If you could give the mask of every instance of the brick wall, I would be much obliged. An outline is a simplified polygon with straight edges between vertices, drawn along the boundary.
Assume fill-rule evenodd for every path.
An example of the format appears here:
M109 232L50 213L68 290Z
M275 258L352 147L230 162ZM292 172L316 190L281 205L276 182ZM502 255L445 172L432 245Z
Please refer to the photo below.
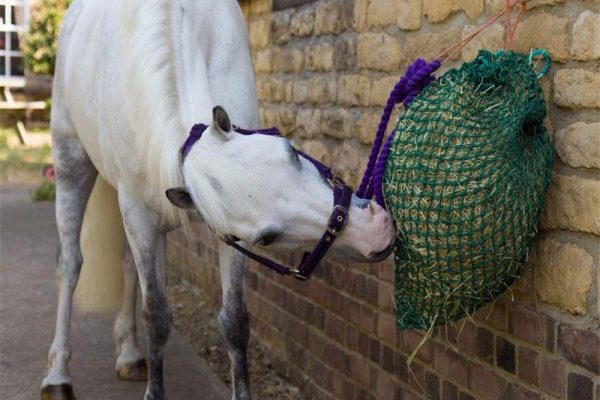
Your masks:
M599 272L600 239L600 0L531 0L517 33L515 47L526 52L532 47L547 47L555 61L549 75L541 80L549 102L551 133L558 153L540 232L521 277L501 298L456 325L436 329L432 338L423 345L408 370L407 359L423 337L423 332L396 330L392 309L393 267L391 261L373 265L340 264L330 261L319 267L315 278L306 284L277 276L253 264L247 280L252 332L273 354L275 367L313 399L545 399L600 400ZM270 0L246 0L241 4L248 21L263 126L279 126L298 146L332 166L351 184L357 184L388 92L411 60L419 56L430 59L483 22L505 2L501 0L320 0L273 13ZM215 240L205 226L196 226L197 239L189 246L178 231L170 237L168 248L170 262L186 278L210 292L217 307L220 300ZM504 28L497 23L464 49L452 65L471 59L479 47L495 49L503 45Z

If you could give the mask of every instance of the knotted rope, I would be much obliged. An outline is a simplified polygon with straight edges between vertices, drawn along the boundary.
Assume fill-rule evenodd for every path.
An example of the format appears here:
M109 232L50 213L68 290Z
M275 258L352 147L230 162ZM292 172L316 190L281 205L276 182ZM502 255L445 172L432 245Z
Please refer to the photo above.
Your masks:
M408 67L406 72L395 86L390 94L383 112L378 128L367 166L359 188L356 193L358 197L371 199L374 195L377 203L385 207L381 183L391 143L393 137L393 133L389 136L382 150L381 148L389 120L396 104L403 102L405 108L415 98L422 89L435 79L433 73L439 68L441 64L439 60L435 60L428 64L425 60L419 58Z

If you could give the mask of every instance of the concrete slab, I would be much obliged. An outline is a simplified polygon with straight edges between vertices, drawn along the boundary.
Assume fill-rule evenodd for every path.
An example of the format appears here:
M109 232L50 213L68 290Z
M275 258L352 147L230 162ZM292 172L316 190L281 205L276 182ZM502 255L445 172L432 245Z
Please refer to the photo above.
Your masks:
M54 216L54 203L33 203L30 199L30 187L0 185L0 398L14 400L39 399L39 390L46 368L47 352L53 337L57 297L55 280L57 237ZM114 370L114 341L112 337L113 315L79 315L75 313L72 323L72 359L70 365L76 397L80 400L143 399L145 383L123 382L116 378ZM192 349L177 332L173 332L165 353L165 378L167 392L171 400L185 400L198 399L223 400L231 398L228 389L212 372L203 360L194 354Z

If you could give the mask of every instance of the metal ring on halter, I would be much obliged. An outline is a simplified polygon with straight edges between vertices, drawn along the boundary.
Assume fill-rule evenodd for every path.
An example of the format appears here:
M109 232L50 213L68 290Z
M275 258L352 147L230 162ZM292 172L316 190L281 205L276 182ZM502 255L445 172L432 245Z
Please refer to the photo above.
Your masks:
M290 268L290 272L293 276L295 278L302 281L306 281L310 278L309 277L302 274L301 271L296 268Z

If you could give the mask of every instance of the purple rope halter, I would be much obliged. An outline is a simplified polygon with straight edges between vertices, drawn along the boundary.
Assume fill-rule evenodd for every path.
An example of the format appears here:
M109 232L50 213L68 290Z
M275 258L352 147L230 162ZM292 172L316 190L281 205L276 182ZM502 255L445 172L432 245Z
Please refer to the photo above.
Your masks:
M434 72L440 67L441 63L438 59L428 63L424 60L419 58L410 65L405 73L393 89L390 94L380 121L371 152L362 180L356 194L359 197L369 199L375 197L375 201L381 206L385 208L385 202L383 196L382 184L385 167L394 135L393 131L383 145L383 142L388 123L395 105L401 101L407 107L412 102L422 89L435 79Z

